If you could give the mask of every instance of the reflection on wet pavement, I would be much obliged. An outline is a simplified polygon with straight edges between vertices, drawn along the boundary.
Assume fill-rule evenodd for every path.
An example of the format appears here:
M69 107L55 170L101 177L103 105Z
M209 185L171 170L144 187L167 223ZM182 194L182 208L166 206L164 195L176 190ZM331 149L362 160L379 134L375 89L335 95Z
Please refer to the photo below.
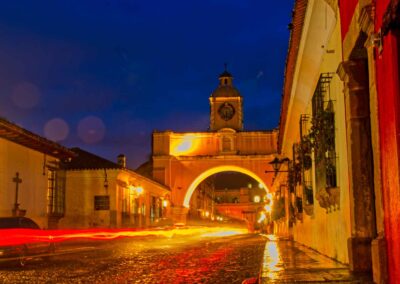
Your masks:
M372 283L368 274L354 274L350 272L347 266L331 259L295 242L288 240L278 240L272 236L266 236L268 239L265 246L262 268L261 269L261 283L325 283L329 282L342 283Z

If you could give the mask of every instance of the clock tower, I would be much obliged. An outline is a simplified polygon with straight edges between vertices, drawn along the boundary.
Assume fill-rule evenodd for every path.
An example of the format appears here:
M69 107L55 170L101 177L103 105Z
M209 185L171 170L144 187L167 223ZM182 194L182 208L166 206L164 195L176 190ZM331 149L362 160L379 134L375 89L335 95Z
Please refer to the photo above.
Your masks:
M227 71L225 65L225 70L219 77L219 85L214 91L211 95L209 99L210 103L210 131L217 131L224 128L229 128L234 130L239 131L243 130L243 112L242 103L243 99L239 92L233 85L233 76Z

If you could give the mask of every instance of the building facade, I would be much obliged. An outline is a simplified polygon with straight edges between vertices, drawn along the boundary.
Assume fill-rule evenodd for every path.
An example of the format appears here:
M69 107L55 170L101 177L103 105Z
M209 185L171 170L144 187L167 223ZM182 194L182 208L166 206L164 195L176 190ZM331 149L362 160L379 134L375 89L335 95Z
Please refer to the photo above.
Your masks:
M119 156L119 162L115 163L102 158L78 148L71 149L77 156L62 166L66 177L66 189L65 216L60 222L60 228L99 228L144 227L155 226L162 224L162 220L168 215L170 192L166 187L131 170L127 169L124 155Z
M0 117L0 216L25 216L33 219L43 228L56 228L58 221L65 215L65 176L58 174L60 162L67 161L75 156L73 152L62 146L37 135L18 126Z
M279 173L273 184L274 190L286 198L285 217L280 220L277 231L344 263L348 263L352 271L372 271L375 283L394 283L400 278L399 269L400 253L399 248L399 143L398 139L399 127L398 113L399 109L399 1L328 1L296 0L294 9L291 35L286 65L284 89L278 143L279 154L289 162L282 164L289 173Z
M171 202L173 213L178 222L184 222L189 209L192 196L199 184L209 177L217 173L230 171L237 172L250 176L263 186L264 190L268 190L267 184L271 183L272 176L264 174L266 170L271 170L271 166L267 163L273 159L276 152L277 131L273 130L267 131L243 131L243 98L233 84L233 76L225 70L219 77L219 84L210 97L210 129L206 132L193 132L179 133L171 131L153 132L152 159L152 179L171 188Z

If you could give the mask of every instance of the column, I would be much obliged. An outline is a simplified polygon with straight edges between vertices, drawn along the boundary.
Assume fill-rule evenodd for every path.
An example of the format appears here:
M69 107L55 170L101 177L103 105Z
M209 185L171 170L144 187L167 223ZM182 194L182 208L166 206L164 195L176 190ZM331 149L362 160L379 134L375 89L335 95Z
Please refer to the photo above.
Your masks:
M366 271L371 270L372 265L371 256L371 242L376 234L374 199L373 165L372 152L369 99L368 67L366 58L346 61L341 63L338 70L339 75L345 83L345 87L344 91L345 101L347 142L349 170L349 188L351 223L351 236L348 240L349 257L350 269L354 271Z

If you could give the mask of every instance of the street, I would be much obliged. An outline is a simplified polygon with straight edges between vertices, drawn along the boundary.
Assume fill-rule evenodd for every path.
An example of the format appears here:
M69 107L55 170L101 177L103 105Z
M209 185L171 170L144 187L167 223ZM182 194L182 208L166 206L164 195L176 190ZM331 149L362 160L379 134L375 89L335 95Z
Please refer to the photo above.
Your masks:
M110 241L95 241L75 243L64 242L59 245L58 253L49 261L45 261L40 258L30 260L25 267L19 268L4 264L0 270L0 283L241 283L244 279L257 276L259 272L265 246L266 238L259 235L245 234L221 237L215 236L201 236L197 234L188 236L158 237L127 238Z
M240 283L244 280L260 276L260 283L372 283L368 274L352 274L346 265L341 264L293 241L279 239L272 235L246 234L245 230L230 228L186 228L182 229L168 230L165 235L160 231L143 231L141 236L103 240L76 239L62 242L57 245L57 252L48 260L37 257L29 260L23 268L4 261L0 269L0 283L7 283ZM153 235L144 235L149 232Z

